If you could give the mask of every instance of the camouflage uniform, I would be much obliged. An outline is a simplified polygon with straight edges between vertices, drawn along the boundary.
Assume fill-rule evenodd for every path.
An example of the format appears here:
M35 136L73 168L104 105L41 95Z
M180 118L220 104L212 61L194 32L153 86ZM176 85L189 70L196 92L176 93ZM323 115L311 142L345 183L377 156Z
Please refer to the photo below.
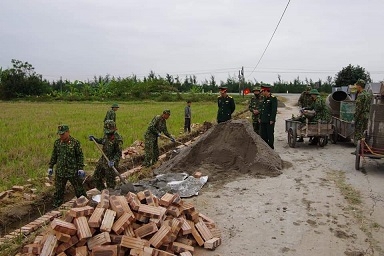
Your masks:
M86 191L82 185L82 181L78 175L78 170L82 170L84 166L84 158L80 143L78 140L70 136L68 141L62 141L58 139L54 142L54 146L49 164L49 168L53 168L56 163L55 189L53 207L59 207L63 203L64 197L65 187L68 180L74 188L76 197L86 196Z
M114 110L113 109L109 109L111 110L108 110L104 119L104 123L106 120L113 120L116 124L116 114Z
M302 108L306 108L311 106L313 102L313 100L311 96L308 91L303 91L305 92L302 92L299 98L298 102L298 106Z
M234 112L235 108L235 104L234 100L231 96L227 95L226 97L218 96L218 105L217 122L219 123L227 121L231 119L231 114Z
M167 137L172 138L171 133L170 135L167 129L166 122L166 120L160 115L158 115L154 117L150 123L144 136L145 142L145 151L144 166L148 167L154 164L158 161L159 154L158 141L158 136L162 131Z
M122 150L123 140L122 136L116 131L112 132L114 133L105 134L103 138L95 138L96 143L103 145L102 149L105 154L110 161L114 161L114 167L117 168L122 154ZM96 188L101 191L106 188L103 181L103 177L106 180L107 188L115 188L116 184L115 179L116 175L112 168L108 166L107 160L102 156L101 156L98 162L95 170L93 176L93 180L94 178L96 184Z
M265 96L259 107L260 111L260 135L263 140L273 149L274 149L274 129L276 120L277 108L277 98L271 94L270 95L269 97ZM273 123L272 124L269 122L273 121Z
M366 90L362 90L358 95L356 101L356 107L354 117L355 124L354 139L355 144L357 143L356 142L364 137L364 132L367 128L368 121L369 117L370 106L372 99L372 95L367 92Z
M258 110L260 104L263 100L262 101L262 97L259 93L258 95L255 95L251 98L248 109L252 114L252 122L254 131L258 134L260 134L260 126L259 119L260 113L256 114L254 114L254 110Z
M313 110L315 110L316 113L314 117L309 120L312 122L316 122L319 120L327 123L330 121L331 117L329 110L326 106L324 99L320 96L318 95L314 101L313 102L310 108Z

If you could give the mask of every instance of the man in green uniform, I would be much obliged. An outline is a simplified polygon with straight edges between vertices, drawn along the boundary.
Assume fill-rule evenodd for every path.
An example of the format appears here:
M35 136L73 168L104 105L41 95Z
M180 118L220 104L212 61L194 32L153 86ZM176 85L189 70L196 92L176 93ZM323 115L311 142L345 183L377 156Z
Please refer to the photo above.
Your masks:
M359 79L355 84L357 92L356 105L354 116L354 123L355 127L354 136L354 144L356 145L358 140L362 139L364 136L364 132L367 128L368 121L369 117L370 107L372 99L372 95L368 93L365 89L365 81L361 79Z
M302 109L308 108L311 107L312 103L313 103L313 99L310 94L311 87L309 86L307 86L305 91L302 92L299 98L298 102L298 106ZM302 136L296 141L299 142L304 142L304 138Z
M258 134L260 134L260 130L259 115L260 113L258 108L262 99L261 95L260 94L260 87L255 87L253 90L254 95L251 99L249 103L249 108L248 106L249 111L252 113L252 122L254 131Z
M306 108L308 110L312 110L316 111L314 117L310 118L310 122L316 122L320 121L323 123L327 123L331 120L331 116L329 110L326 106L324 99L320 96L320 94L317 89L311 89L310 94L312 98L312 103L310 107Z
M57 134L61 137L55 141L48 169L48 176L51 178L53 174L53 168L56 163L55 189L53 207L59 207L63 203L66 184L68 180L74 188L76 197L86 196L86 192L82 184L82 178L84 178L85 174L83 170L84 164L84 158L80 143L77 139L73 138L70 134L68 125L63 124L58 126Z
M119 105L117 103L113 103L110 110L108 110L104 119L104 124L105 122L105 121L109 120L113 120L115 123L116 125L116 114L115 112L119 109Z
M145 149L144 166L148 167L154 164L158 161L159 153L158 142L158 138L161 134L162 131L166 137L167 136L173 143L175 140L167 130L166 121L170 116L170 110L164 110L162 115L156 115L150 123L144 136L145 142Z
M263 140L274 150L274 129L276 120L277 108L277 98L271 94L270 89L271 91L271 86L267 85L263 85L261 89L263 100L259 106L260 116L260 135Z
M331 119L331 116L329 110L326 106L324 99L320 96L320 94L317 89L312 89L309 93L311 96L313 101L311 106L305 109L310 110L311 110L315 111L315 115L311 118L309 118L309 122L314 122L329 123ZM316 145L318 142L318 137L315 137L311 140L310 145Z
M313 102L313 100L310 94L311 87L309 86L307 86L305 91L302 92L299 98L298 102L298 106L302 108L306 108L311 106Z
M101 138L96 138L92 135L88 136L90 141L94 140L99 144L103 145L102 149L109 161L109 163L102 154L98 162L95 170L93 176L97 190L101 191L106 188L104 182L104 177L106 182L107 188L111 188L114 189L116 185L115 179L116 175L113 169L113 167L117 168L122 154L123 137L117 132L115 121L111 120L106 120L104 124L104 136Z
M219 123L227 121L231 119L231 116L235 109L235 103L233 98L227 94L227 87L219 87L220 92L220 96L218 96L218 105L217 122Z

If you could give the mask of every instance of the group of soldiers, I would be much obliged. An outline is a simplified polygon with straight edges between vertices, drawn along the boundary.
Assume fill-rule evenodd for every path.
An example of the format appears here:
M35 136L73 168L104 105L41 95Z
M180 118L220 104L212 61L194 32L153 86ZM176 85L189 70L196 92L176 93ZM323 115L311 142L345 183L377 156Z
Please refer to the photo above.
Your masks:
M271 92L271 87L268 85L264 85L260 87L255 87L253 90L254 95L250 100L248 109L252 114L252 123L254 131L261 136L262 139L274 150L274 129L276 121L277 107L277 99Z
M54 165L56 165L55 188L53 207L57 207L63 204L65 188L67 181L71 182L77 197L86 196L86 192L82 184L85 176L84 167L84 158L80 142L71 136L68 124L58 125L57 133L60 138L55 140L48 170L48 176L52 178ZM100 191L106 188L104 180L108 188L114 188L116 184L115 178L116 174L111 169L118 167L122 152L123 138L116 130L116 112L120 107L115 102L104 118L104 137L96 138L90 134L89 140L102 145L103 154L98 161L93 176L96 187ZM253 88L254 95L250 100L248 109L252 114L252 123L254 131L274 150L274 129L276 121L277 107L277 99L270 91L271 87L267 85ZM156 115L150 123L144 135L145 143L145 154L143 166L149 167L157 162L159 157L158 138L162 133L173 142L176 142L167 129L166 121L170 116L170 110L166 109L161 115ZM354 116L354 124L355 128L354 141L356 142L362 138L367 126L370 106L372 97L365 89L365 82L360 79L355 84L357 93L356 104L356 110ZM317 89L307 88L300 96L298 103L303 110L312 110L315 114L310 118L312 122L329 122L331 115ZM218 100L217 122L221 123L230 120L236 106L233 98L227 94L227 87L219 87L220 93ZM189 100L185 109L185 132L190 132L190 122L191 114ZM312 138L311 144L317 144L316 138ZM302 137L297 141L302 141Z
M252 114L252 123L254 131L261 136L262 139L274 150L274 129L276 120L277 108L277 98L271 94L271 88L269 85L265 85L261 87L255 87L253 90L254 95L251 99L249 105L249 110ZM231 119L231 115L235 110L235 104L234 100L231 96L227 94L227 87L219 87L220 94L217 101L218 102L217 123L225 122Z
M354 119L352 123L354 127L354 144L356 145L357 141L364 137L364 131L367 129L370 106L372 99L372 95L365 90L365 86L366 84L364 80L358 79L354 85L354 89L356 90L356 94ZM303 115L303 118L308 118L310 122L322 122L329 123L331 119L331 115L329 110L325 103L324 99L320 97L319 92L315 89L311 89L311 87L307 87L305 91L300 95L298 102L299 107L303 110L310 110L314 111L314 116L310 117ZM317 144L317 138L312 139L310 144ZM302 142L304 138L300 137L298 142Z
M84 165L84 157L81 146L79 141L70 135L69 125L63 124L58 126L57 134L59 135L59 139L55 140L48 169L48 177L51 178L54 173L53 169L56 164L55 175L55 189L53 201L53 206L58 207L63 203L66 183L69 181L74 189L76 197L86 196L86 192L83 186L83 179L85 178ZM107 112L104 121L104 137L98 138L89 134L89 140L101 145L102 155L97 163L93 176L96 188L101 191L106 188L114 189L116 185L115 177L117 175L113 169L117 168L122 155L123 137L117 132L116 123L116 112L120 107L115 102ZM158 139L162 133L174 142L176 141L167 130L166 121L170 115L170 110L164 110L162 115L156 115L150 123L144 136L145 140L145 151L144 166L151 166L157 161L159 156Z

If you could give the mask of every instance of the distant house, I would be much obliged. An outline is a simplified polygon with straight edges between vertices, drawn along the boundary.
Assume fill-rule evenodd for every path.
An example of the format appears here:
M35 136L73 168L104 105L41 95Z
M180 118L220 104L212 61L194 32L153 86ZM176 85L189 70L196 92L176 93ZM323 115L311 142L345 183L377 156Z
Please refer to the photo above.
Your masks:
M380 94L380 90L381 86L383 83L384 82L377 82L375 83L371 83L367 84L365 89L369 92L371 92L375 95L376 94Z

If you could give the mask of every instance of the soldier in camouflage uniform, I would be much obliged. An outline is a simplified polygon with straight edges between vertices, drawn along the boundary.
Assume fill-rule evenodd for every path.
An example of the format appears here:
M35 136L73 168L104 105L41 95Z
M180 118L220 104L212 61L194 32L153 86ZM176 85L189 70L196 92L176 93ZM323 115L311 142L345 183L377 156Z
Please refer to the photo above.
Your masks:
M56 164L55 189L53 207L59 207L63 203L66 184L68 180L74 188L76 197L86 196L86 192L82 184L82 178L86 175L83 170L84 164L84 158L80 143L77 139L73 138L70 134L68 125L63 124L63 125L58 126L57 134L61 137L55 141L51 157L49 164L48 175L50 179L53 174L53 168Z
M218 96L218 108L217 119L217 123L219 123L227 121L231 119L231 116L235 109L235 103L233 98L227 94L227 87L219 87L220 92L220 96Z
M312 98L312 103L308 110L314 110L315 112L315 116L309 120L311 121L309 122L318 122L319 120L324 123L328 123L331 119L331 116L329 110L326 106L324 99L320 96L320 94L317 89L311 89L310 94Z
M116 114L115 112L119 109L119 105L117 103L113 103L115 104L112 104L111 109L107 111L106 115L103 122L105 123L105 121L109 120L113 120L115 123L116 125Z
M260 87L256 87L253 89L254 97L251 98L248 109L252 114L252 122L254 131L258 134L260 134L260 130L259 115L260 113L258 109L261 102L262 102L262 98L260 94Z
M159 153L158 142L158 138L162 132L169 138L170 138L173 143L175 140L167 130L166 121L170 115L170 110L164 110L162 115L156 115L150 123L144 136L145 142L145 151L144 166L148 167L154 164L158 161Z
M108 188L114 189L116 185L115 179L116 175L113 169L113 167L117 168L122 154L123 137L117 132L115 121L111 120L106 120L104 126L104 137L100 138L96 138L92 135L89 136L90 141L95 140L99 144L103 145L102 149L109 161L109 162L102 156L100 157L93 175L93 178L96 184L96 188L101 191L106 188L103 179L105 178L106 183Z
M362 139L364 136L364 132L367 128L368 120L369 118L370 106L372 99L372 95L367 92L364 88L365 88L365 81L361 79L359 79L355 84L357 91L356 105L354 117L355 126L354 137L354 142L356 146L358 140Z
M311 88L310 86L307 86L305 91L302 92L299 98L298 102L298 106L302 108L306 108L311 106L313 102L313 98L311 96L309 92L310 92Z
M309 93L311 96L313 100L311 107L305 109L316 111L315 112L315 116L309 119L310 122L316 122L320 121L322 123L329 123L331 119L331 115L328 108L327 108L324 100L320 95L320 94L317 89L312 89ZM314 138L310 141L310 145L315 145L319 142L318 137L312 137Z

